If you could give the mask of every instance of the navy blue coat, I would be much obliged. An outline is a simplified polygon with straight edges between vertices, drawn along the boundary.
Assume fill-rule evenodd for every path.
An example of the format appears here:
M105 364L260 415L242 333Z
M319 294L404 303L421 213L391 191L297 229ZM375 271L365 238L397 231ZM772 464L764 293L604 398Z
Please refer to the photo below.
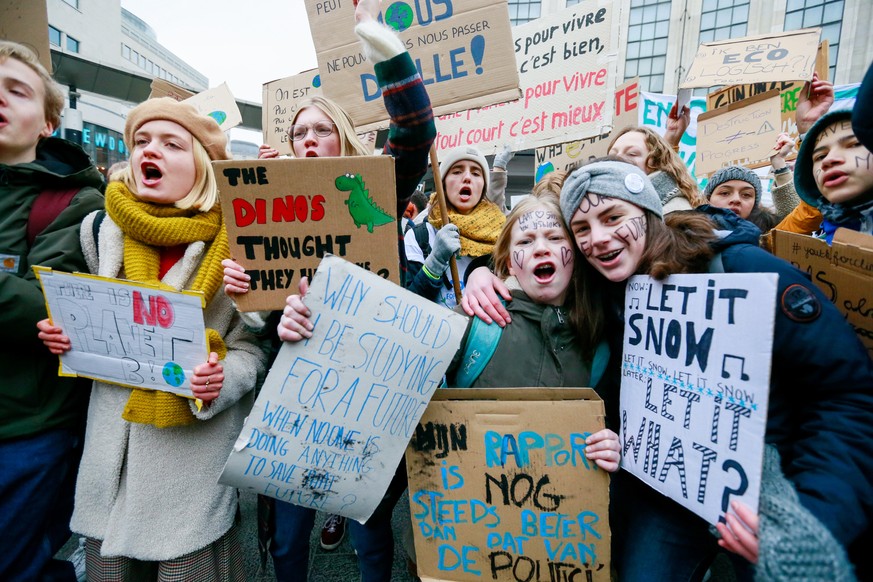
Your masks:
M773 272L779 275L766 441L776 446L781 456L785 475L795 485L802 503L847 547L869 528L873 514L873 363L851 327L836 308L806 275L785 261L770 254L757 246L760 231L755 226L726 210L704 206L699 209L725 230L713 247L720 252L725 273Z

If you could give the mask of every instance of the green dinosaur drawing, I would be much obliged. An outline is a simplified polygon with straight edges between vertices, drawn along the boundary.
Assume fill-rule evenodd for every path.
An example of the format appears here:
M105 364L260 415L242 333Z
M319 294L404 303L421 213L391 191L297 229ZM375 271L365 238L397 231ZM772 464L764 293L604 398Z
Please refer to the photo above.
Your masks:
M366 225L368 232L372 233L375 226L379 226L393 222L395 218L376 205L365 186L360 174L345 174L337 177L335 181L336 188L341 191L349 191L349 197L345 202L356 227Z

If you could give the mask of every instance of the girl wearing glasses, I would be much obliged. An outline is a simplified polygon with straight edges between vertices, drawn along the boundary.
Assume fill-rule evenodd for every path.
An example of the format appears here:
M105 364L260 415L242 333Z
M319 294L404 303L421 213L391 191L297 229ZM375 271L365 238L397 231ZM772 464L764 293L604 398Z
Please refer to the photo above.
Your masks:
M391 122L383 152L394 157L397 199L397 216L401 218L411 196L426 171L429 150L436 135L432 109L422 80L401 39L377 20L380 10L380 0L360 0L355 4L356 33L361 40L367 59L374 63L375 72ZM335 102L320 96L305 101L295 115L290 133L295 158L371 155L356 134L354 125L347 113ZM390 520L395 505L406 486L405 467L401 464L382 502L364 526L352 520L350 527L363 582L390 581L394 547ZM308 571L309 541L316 510L275 501L273 542L270 548L278 581L306 580ZM230 259L223 262L226 291L231 296L249 291L249 278L240 265ZM398 228L402 280L405 276L406 264L402 234ZM279 152L262 145L259 158L275 158ZM249 319L255 314L244 314Z

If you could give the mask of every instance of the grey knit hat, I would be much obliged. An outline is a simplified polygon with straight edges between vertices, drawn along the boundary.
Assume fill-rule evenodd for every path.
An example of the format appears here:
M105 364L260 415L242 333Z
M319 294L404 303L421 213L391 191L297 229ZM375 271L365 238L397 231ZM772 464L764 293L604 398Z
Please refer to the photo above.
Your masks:
M816 121L805 135L801 144L795 164L795 188L798 195L803 201L816 208L826 201L822 195L815 181L813 174L813 162L812 157L818 137L824 129L832 124L842 120L850 120L852 116L852 108L847 109L832 109Z
M461 161L471 161L477 164L481 167L484 179L484 185L482 194L483 200L486 196L490 185L490 175L489 166L487 160L480 150L472 146L466 146L457 148L449 151L443 158L439 165L440 178L444 181L446 175L452 167L452 166Z
M729 166L716 171L710 178L703 193L708 201L714 191L719 185L732 180L739 180L747 183L753 186L755 190L755 206L759 206L762 195L762 187L759 177L752 171L742 166Z
M564 220L568 225L584 197L591 192L607 197L620 199L652 212L662 219L663 211L659 196L651 182L644 172L632 164L618 161L600 161L585 165L572 172L565 180L561 191L560 202Z

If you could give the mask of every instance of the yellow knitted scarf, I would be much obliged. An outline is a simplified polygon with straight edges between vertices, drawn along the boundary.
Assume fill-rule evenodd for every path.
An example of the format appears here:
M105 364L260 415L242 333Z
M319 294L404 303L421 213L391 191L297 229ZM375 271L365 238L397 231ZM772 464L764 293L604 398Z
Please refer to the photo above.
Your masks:
M158 280L161 248L202 241L210 245L203 257L190 290L202 292L208 302L221 285L223 276L222 259L230 257L227 233L223 223L220 205L216 204L209 212L203 212L193 209L180 209L171 205L159 205L137 199L122 182L111 182L106 191L106 212L124 233L123 261L126 278L170 290L178 290ZM188 400L171 393L134 388L121 416L127 421L153 425L160 428L190 424L196 420L189 407ZM225 359L227 349L220 335L215 329L207 328L206 335L209 351L218 353L219 359Z
M490 254L506 220L505 215L495 204L483 198L469 214L465 215L459 213L447 204L449 222L456 225L460 230L461 244L460 255L464 256L477 257ZM433 193L429 201L430 207L428 218L429 223L438 230L442 227L442 220L439 205L436 199L437 194Z

